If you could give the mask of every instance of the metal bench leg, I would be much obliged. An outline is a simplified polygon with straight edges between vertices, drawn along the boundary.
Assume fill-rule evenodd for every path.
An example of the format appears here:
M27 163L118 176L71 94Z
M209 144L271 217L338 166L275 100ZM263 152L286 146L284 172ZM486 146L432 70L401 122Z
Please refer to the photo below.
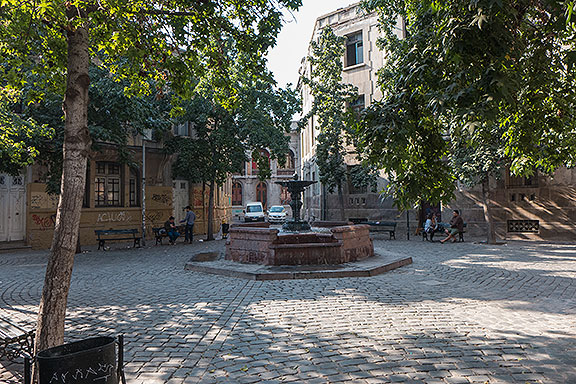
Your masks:
M124 371L124 338L123 334L122 334L118 336L118 360L117 375L118 379L120 379L123 384L126 384L125 376Z
M102 247L103 250L105 250L105 241L103 240L98 240L98 249L99 251Z
M24 359L24 384L31 384L31 358L27 356Z

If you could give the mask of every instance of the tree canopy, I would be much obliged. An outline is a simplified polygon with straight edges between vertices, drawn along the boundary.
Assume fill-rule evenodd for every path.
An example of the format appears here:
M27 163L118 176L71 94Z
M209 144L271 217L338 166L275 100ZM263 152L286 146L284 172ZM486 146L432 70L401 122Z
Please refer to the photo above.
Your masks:
M34 97L41 99L50 89L63 96L64 125L61 193L56 218L53 241L40 303L35 346L37 351L62 343L64 339L64 320L79 226L88 155L92 139L88 126L90 75L90 63L104 67L119 81L126 81L125 94L130 95L163 95L168 87L186 99L190 98L205 79L209 79L217 99L228 99L227 105L235 104L234 90L227 72L234 63L228 59L225 43L234 40L236 50L245 54L242 58L254 77L264 72L264 53L272 46L281 27L283 10L297 10L302 0L255 0L248 3L229 0L108 1L75 0L66 2L51 0L24 2L16 0L2 0L0 4L0 73L3 94L19 93L32 82L41 92Z
M343 58L345 47L345 37L337 36L331 27L325 27L321 32L318 42L311 41L311 55L307 57L311 67L310 77L302 77L303 83L310 88L310 92L313 98L312 107L301 121L301 127L313 117L317 117L317 128L320 130L316 152L316 163L319 169L320 182L327 187L330 192L340 188L346 179L346 169L345 160L347 152L345 145L345 135L347 131L347 120L346 113L348 104L358 97L356 88L342 82Z
M574 166L576 146L576 95L574 63L576 56L575 26L572 18L574 3L551 1L540 2L495 0L477 1L460 0L440 1L412 1L371 0L364 3L378 12L383 36L378 45L388 53L385 64L379 73L379 82L385 97L366 111L363 122L356 131L360 146L371 162L386 171L390 179L389 190L400 207L408 208L422 200L445 201L451 199L456 177L472 186L490 175L499 175L505 167L518 174L529 174L537 169L550 173L560 166ZM404 20L404 34L397 34L398 16Z

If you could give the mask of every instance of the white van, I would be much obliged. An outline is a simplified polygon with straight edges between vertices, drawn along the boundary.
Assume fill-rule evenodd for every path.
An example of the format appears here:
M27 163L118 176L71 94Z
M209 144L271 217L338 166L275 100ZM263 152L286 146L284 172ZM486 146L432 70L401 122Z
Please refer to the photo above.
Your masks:
M252 202L247 204L244 213L244 222L259 221L265 221L265 213L261 202Z

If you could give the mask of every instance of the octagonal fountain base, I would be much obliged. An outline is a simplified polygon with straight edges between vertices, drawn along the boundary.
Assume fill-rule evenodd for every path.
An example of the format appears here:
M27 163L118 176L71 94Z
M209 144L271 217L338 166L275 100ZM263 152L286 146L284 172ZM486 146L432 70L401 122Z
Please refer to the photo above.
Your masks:
M226 245L226 260L244 263L279 266L284 265L333 265L363 260L374 256L374 248L370 238L368 225L345 225L310 232L292 233L281 232L273 228L246 226L238 226L230 229L229 239Z

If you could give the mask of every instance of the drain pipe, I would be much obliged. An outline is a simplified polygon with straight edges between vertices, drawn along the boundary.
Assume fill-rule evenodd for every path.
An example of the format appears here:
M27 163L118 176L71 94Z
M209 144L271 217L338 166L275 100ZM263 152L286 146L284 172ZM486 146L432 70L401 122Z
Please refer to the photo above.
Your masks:
M322 210L321 217L322 215L322 220L325 221L327 220L327 206L326 189L325 184L322 184Z

